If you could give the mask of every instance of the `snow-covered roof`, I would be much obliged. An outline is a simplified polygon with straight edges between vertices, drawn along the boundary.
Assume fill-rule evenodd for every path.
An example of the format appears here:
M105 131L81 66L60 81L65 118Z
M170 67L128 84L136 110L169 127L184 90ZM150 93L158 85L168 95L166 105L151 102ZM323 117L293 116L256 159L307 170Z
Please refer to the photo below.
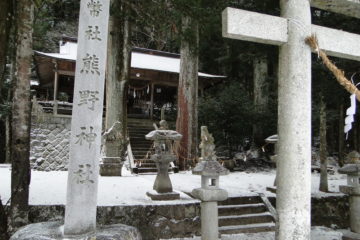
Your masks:
M132 68L153 70L167 72L175 73L179 73L180 69L180 58L170 57L144 53L140 52L132 51L131 62L131 66ZM35 51L38 55L47 56L52 58L73 61L76 61L77 53L77 43L71 42L60 43L60 53L46 53L38 51ZM203 77L214 78L223 78L226 76L213 75L199 72L199 76Z

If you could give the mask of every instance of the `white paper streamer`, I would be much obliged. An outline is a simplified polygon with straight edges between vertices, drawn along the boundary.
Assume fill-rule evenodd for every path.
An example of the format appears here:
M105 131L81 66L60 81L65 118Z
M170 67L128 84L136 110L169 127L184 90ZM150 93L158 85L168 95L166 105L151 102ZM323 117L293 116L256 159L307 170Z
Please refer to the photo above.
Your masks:
M350 96L350 100L351 104L349 108L347 109L346 113L347 117L345 119L344 133L346 133L346 140L348 137L348 133L352 128L352 124L354 121L354 116L356 112L356 98L355 94L353 94Z

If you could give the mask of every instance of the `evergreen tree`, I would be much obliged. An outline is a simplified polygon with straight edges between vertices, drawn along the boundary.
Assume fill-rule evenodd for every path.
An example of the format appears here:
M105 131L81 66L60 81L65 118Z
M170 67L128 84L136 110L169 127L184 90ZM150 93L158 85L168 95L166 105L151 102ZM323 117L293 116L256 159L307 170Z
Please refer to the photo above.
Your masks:
M18 228L28 223L28 205L30 176L30 163L29 159L30 143L30 129L31 113L30 90L30 78L32 58L33 53L32 46L32 33L34 6L33 1L25 0L18 0L16 4L16 21L17 25L16 40L16 65L13 100L12 115L12 153L11 157L12 163L11 186L11 226L13 230Z

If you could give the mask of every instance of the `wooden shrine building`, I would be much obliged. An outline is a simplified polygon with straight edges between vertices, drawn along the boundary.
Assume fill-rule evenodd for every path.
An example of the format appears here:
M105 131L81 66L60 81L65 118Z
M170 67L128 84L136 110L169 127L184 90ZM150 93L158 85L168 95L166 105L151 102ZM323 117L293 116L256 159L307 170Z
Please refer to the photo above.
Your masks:
M128 113L129 117L155 119L159 117L161 108L165 108L166 114L176 116L176 101L178 81L178 77L180 66L180 55L172 53L141 48L133 48L131 56L131 72L129 81L128 98ZM75 67L77 48L77 38L64 37L60 42L60 49L59 53L47 53L35 51L35 59L36 67L39 78L38 85L31 87L35 90L38 101L46 112L56 115L71 115L75 71ZM225 77L201 73L199 71L199 91L202 92L206 88L217 82L221 81Z

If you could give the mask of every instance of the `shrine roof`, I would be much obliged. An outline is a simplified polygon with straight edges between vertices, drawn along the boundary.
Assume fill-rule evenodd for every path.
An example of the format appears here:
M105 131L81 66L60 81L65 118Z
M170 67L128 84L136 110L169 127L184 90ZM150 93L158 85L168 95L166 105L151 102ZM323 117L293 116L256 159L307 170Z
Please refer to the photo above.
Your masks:
M135 48L132 50L131 63L131 68L143 69L174 73L179 73L180 69L180 55L178 54L170 53L148 49L140 48ZM35 51L35 55L49 57L53 59L57 59L62 60L75 62L77 54L77 43L71 42L66 42L60 46L60 53L48 53L37 51ZM215 75L199 72L199 77L212 78L225 78L226 76Z

